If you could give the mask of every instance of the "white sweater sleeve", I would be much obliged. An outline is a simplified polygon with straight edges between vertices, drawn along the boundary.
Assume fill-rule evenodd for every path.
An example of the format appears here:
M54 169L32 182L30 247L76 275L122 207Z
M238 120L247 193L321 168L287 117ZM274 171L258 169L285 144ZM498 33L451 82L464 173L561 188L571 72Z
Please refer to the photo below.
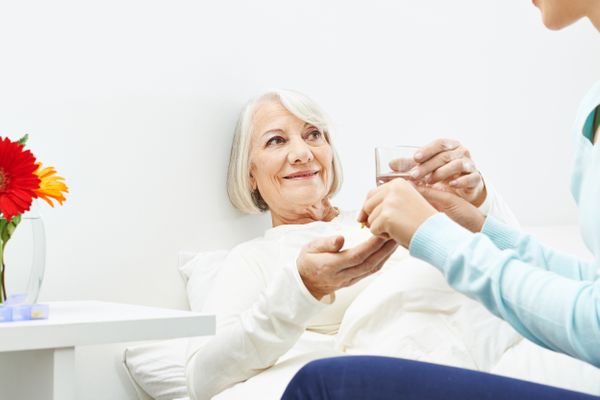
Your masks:
M487 216L491 216L500 221L512 227L519 228L520 225L517 219L508 205L504 200L497 192L492 184L482 174L486 187L487 194L485 200L479 207L480 211Z
M308 320L327 305L315 299L305 287L295 266L295 260L290 260L290 266L283 266L268 282L258 266L250 260L235 256L229 258L220 274L203 311L217 315L217 334L213 337L208 339L196 339L191 342L186 368L186 374L189 393L192 399L208 399L236 383L244 381L274 364L278 358L293 346L304 331Z

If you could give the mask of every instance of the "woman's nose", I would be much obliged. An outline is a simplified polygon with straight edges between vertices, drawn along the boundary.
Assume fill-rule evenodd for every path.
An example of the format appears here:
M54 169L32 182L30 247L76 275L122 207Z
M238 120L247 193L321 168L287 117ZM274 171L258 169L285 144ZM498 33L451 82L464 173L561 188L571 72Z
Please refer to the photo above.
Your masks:
M291 140L290 143L290 147L288 155L288 160L290 164L300 164L310 162L314 157L309 145L302 140Z

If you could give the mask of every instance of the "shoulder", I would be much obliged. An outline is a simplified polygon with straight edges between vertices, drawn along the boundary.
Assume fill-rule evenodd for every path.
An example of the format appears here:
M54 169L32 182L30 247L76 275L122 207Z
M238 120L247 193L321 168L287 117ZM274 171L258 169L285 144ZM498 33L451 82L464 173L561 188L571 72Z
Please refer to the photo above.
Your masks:
M270 275L269 271L273 268L273 264L279 254L278 246L274 241L261 238L256 238L239 244L232 248L224 260L223 271L222 275L229 276L233 275L238 278L245 275L251 275L263 280Z
M579 107L578 111L578 115L579 119L583 119L587 118L588 114L596 108L600 103L600 81L598 81L589 89L581 101Z
M260 258L266 253L272 252L276 244L271 240L260 237L254 239L243 242L233 247L229 253L228 258L233 258L253 260L254 259Z

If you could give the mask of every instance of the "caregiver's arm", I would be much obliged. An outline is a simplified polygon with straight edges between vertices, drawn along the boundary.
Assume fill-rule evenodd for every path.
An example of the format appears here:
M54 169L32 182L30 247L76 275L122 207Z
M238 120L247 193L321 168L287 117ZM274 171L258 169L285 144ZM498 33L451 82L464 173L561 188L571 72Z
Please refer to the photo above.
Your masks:
M351 249L340 251L344 240L323 239L307 244L301 254L309 254L308 259L290 260L289 266L278 266L279 270L269 282L252 253L252 242L246 244L246 251L233 251L223 267L203 311L217 315L217 335L207 340L196 340L191 344L186 369L188 388L193 399L207 399L236 383L246 380L274 364L278 358L293 346L305 329L308 320L326 306L309 291L300 272L311 268L311 263L315 263L324 271L326 266L339 272L338 285L350 284L378 269L396 247L395 242L373 238ZM325 276L321 275L321 282L332 282ZM322 285L317 288L328 293L326 287Z
M441 270L452 287L484 304L488 309L508 322L527 338L545 347L566 353L600 367L600 280L580 281L569 279L531 265L519 259L517 252L511 249L500 250L486 234L473 234L452 221L443 214L435 214L427 219L417 230L411 240L409 248L411 255L424 260ZM491 233L508 234L506 229L497 230L490 226ZM570 264L572 269L578 269L565 257L564 262ZM518 246L527 244L514 238Z
M554 250L540 243L531 235L525 233L506 223L497 219L496 215L490 214L484 221L481 217L481 223L477 222L475 228L470 230L475 232L480 231L491 239L494 245L500 250L511 249L519 260L572 279L583 280L593 280L597 271L593 262L580 259ZM439 211L449 210L450 217L459 223L463 221L474 221L478 219L476 210L470 205L453 194L429 188L420 187L416 189ZM469 222L462 225L468 226Z
M397 178L369 192L359 216L359 221L366 221L373 235L392 238L410 250L411 255L428 262L442 271L452 287L479 301L497 315L503 318L525 336L543 346L564 352L600 366L600 300L600 280L586 281L569 279L520 260L513 249L500 250L486 234L470 232L434 209L419 193L415 187L406 181ZM466 210L475 211L472 216L475 231L480 231L486 218L460 198L455 204L467 204Z
M509 226L488 215L481 231L481 232L490 238L496 247L502 250L511 249L516 253L518 258L523 262L535 265L568 278L579 280L594 280L596 275L596 267L592 261L582 260L576 257L557 251L540 243L536 238L531 235Z

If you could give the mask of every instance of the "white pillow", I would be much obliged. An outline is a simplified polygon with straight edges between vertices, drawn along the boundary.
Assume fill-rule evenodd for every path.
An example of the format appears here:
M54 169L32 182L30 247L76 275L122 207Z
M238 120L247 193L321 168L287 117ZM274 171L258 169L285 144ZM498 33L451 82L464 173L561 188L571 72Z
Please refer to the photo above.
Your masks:
M179 267L179 271L186 284L186 290L191 311L200 312L206 299L208 293L218 272L229 252L226 250L217 250L199 253ZM180 254L180 258L185 254Z
M185 362L188 342L188 338L183 338L127 347L124 354L124 363L130 375L136 384L146 393L154 399L172 399L188 397L185 376ZM179 270L186 285L186 289L191 311L200 311L219 269L228 253L226 250L219 250L196 253L179 253ZM140 399L144 398L140 394Z
M336 348L349 354L373 354L412 359L465 368L489 371L506 351L522 338L507 323L494 316L480 304L453 290L439 272L432 266L414 258L406 258L396 262L390 261L364 291L360 293L345 312L336 340Z
M188 338L182 338L126 347L124 354L124 363L130 375L138 386L153 399L160 400L169 400L188 397L185 374L185 362L188 343Z

